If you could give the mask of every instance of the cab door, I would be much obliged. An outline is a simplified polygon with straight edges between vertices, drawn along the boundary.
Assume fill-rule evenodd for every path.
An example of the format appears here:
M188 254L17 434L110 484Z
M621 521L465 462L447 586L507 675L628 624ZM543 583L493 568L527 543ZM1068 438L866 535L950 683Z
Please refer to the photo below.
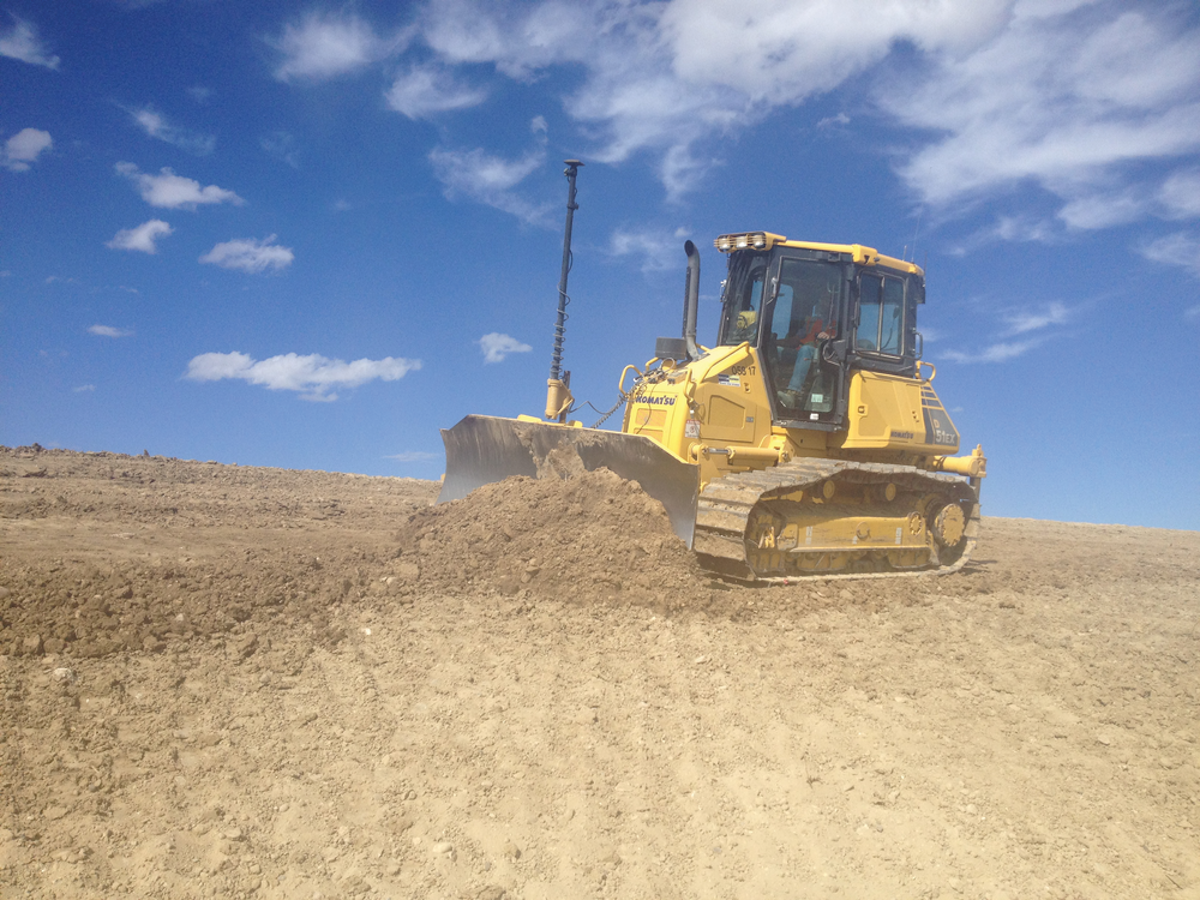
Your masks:
M842 263L829 259L786 255L779 260L772 295L767 308L762 336L762 357L767 370L775 419L788 427L805 427L831 430L840 420L839 399L844 389L844 374L839 362L846 329L843 324L846 293L846 276Z

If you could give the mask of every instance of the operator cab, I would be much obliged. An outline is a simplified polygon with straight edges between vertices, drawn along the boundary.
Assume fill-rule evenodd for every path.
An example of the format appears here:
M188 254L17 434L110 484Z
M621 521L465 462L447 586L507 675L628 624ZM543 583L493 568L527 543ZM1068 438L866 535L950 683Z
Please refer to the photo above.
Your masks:
M921 342L916 327L916 304L924 302L924 280L921 268L862 246L805 243L762 232L718 237L716 246L730 254L718 338L720 346L748 343L757 350L766 375L774 421L784 426L833 431L844 427L848 381L852 370L859 369L915 377Z

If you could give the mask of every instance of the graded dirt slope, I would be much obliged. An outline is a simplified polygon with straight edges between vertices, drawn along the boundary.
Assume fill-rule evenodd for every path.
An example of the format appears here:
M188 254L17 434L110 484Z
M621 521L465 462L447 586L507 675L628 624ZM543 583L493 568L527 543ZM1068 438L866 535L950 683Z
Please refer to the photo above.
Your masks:
M867 898L1200 897L1200 534L987 518L974 560L960 575L751 589L709 583L671 534L662 512L637 489L602 471L573 482L508 482L434 509L435 483L240 467L153 458L0 448L0 897L863 897Z

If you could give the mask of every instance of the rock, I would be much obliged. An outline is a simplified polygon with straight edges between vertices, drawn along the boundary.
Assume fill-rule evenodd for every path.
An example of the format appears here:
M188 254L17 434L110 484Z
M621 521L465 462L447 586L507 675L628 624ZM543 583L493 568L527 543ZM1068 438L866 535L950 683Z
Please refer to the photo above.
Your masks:
M431 847L431 852L436 856L453 858L455 854L453 843L443 841L434 843Z
M52 672L52 676L55 681L63 683L74 683L76 680L76 676L73 670L67 667L57 667Z
M45 809L43 815L48 819L54 821L61 819L67 814L68 810L62 806L52 806Z
M412 563L399 563L394 568L394 574L397 579L404 580L419 580L421 572L419 565Z
M252 655L256 650L258 646L258 636L251 631L239 638L236 644L236 653L239 658L244 659Z
M518 846L509 839L506 839L503 849L503 855L507 858L514 861L520 859L522 852Z
M41 655L43 648L43 642L40 635L35 634L26 637L22 642L22 650L25 655Z

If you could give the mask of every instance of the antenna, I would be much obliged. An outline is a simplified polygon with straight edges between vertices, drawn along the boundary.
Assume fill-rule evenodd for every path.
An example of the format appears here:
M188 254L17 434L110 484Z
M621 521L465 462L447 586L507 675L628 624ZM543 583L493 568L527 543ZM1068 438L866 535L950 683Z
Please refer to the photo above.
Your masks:
M563 422L574 399L569 391L570 373L562 370L563 345L565 336L565 324L568 318L566 308L570 301L567 291L568 275L572 265L571 243L574 211L580 207L575 203L577 169L584 165L580 160L567 159L564 174L568 180L568 193L561 274L558 289L558 302L555 332L548 386L545 417Z
M912 241L912 257L910 261L915 262L917 243L923 210L923 207L918 210L917 220Z

